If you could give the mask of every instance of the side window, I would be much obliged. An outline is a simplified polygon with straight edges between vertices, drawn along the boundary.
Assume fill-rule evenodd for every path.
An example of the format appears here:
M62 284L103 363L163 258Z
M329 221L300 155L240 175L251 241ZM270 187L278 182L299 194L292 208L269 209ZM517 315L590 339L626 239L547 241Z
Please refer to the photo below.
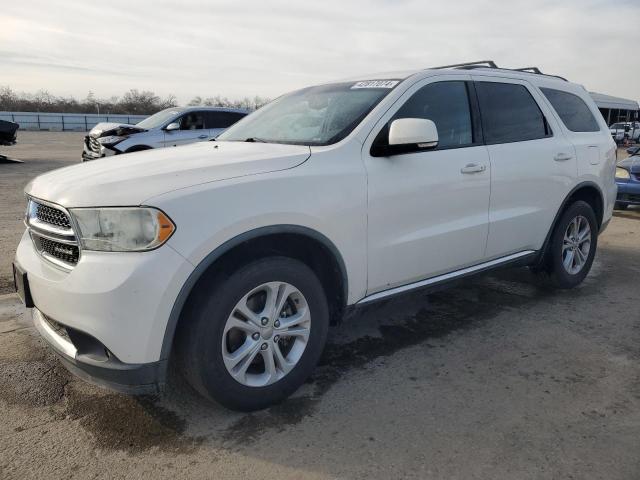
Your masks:
M475 82L481 112L484 136L486 144L506 143L539 139L551 136L551 131L539 107L530 93L523 85L493 82Z
M211 111L206 113L207 124L206 128L214 129L223 128L227 128L237 122L240 118L244 117L244 114L237 112Z
M181 120L181 124L180 130L197 130L205 128L204 117L203 112L191 112L184 115Z
M541 90L558 114L567 128L574 132L595 132L600 130L599 126L585 102L579 96L566 92L554 89L546 88L541 88Z
M394 116L392 120L403 118L422 118L432 120L436 125L439 137L438 148L446 148L467 146L473 144L472 121L467 87L464 81L445 81L426 85L410 97Z

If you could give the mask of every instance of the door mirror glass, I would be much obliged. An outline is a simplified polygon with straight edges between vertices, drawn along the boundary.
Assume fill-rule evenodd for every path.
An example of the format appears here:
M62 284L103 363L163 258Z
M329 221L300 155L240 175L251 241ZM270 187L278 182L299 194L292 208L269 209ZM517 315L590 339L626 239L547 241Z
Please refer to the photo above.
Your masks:
M180 123L178 122L172 122L165 127L165 130L170 131L179 130L180 128Z
M388 142L389 146L415 146L416 150L436 147L438 143L438 132L435 124L432 120L420 118L400 118L392 121L389 130L389 135Z

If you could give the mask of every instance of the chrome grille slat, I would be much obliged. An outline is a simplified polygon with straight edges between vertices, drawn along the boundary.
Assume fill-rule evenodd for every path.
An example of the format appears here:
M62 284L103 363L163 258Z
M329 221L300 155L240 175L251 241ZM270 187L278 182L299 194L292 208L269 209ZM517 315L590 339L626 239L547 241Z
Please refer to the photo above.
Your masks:
M80 250L69 214L61 207L35 199L30 199L26 219L26 223L35 248L43 258L57 266L67 270L72 269L79 262Z
M91 151L98 154L101 152L101 146L99 142L96 138L89 136L89 140L88 145Z
M59 210L53 208L47 205L41 204L37 204L36 211L36 218L42 222L69 229L71 228L71 224L69 219L67 215L63 212Z

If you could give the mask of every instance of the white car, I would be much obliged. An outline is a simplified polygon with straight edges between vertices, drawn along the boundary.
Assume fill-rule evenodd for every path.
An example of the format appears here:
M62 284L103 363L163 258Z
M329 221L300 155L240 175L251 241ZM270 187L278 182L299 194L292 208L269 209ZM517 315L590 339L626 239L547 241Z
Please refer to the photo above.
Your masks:
M248 112L241 109L236 109L212 107L191 107L183 108L177 107L163 110L145 119L134 125L102 122L93 127L85 138L82 156L82 161L86 161L122 153L128 153L164 147L184 145L190 143L205 141L215 138L227 128L245 116Z
M77 165L41 175L27 186L26 230L14 259L17 290L32 310L36 328L70 369L86 379L126 392L156 392L165 382L168 362L176 362L190 383L204 395L234 409L255 410L283 400L305 381L321 355L330 323L341 319L346 311L419 288L431 288L462 277L505 266L526 265L546 274L554 285L566 289L582 283L593 262L599 234L609 222L616 197L614 143L596 106L584 87L547 75L466 66L369 75L302 89L283 96L232 126L215 141L140 153L132 157Z
M636 142L640 139L640 122L621 122L612 124L609 128L612 138L617 142L622 142L626 138Z

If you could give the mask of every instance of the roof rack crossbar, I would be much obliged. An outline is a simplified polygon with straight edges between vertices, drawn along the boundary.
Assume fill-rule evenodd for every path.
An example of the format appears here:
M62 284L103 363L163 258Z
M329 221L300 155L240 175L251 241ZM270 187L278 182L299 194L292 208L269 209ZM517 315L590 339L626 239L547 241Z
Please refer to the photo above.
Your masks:
M431 67L430 69L444 69L451 68L468 70L486 68L509 71L513 71L534 74L557 78L565 81L569 81L565 78L557 75L547 74L543 73L539 68L534 66L511 69L498 67L494 60L480 60L482 61L468 62L448 65L435 67Z
M491 60L480 60L482 61L468 62L448 65L435 67L431 67L431 69L439 69L454 68L467 67L476 66L481 67L498 68L495 62Z

